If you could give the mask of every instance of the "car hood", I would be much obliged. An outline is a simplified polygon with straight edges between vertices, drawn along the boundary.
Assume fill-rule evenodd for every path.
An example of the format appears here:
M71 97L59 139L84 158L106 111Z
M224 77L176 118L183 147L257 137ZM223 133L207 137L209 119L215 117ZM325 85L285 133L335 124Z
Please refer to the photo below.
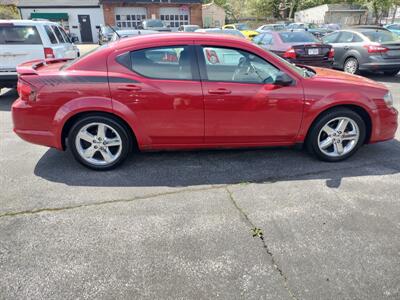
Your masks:
M317 74L312 78L323 80L323 81L340 82L346 84L353 84L361 86L366 86L381 89L388 89L382 84L373 80L361 76L349 74L344 72L323 68L311 67Z

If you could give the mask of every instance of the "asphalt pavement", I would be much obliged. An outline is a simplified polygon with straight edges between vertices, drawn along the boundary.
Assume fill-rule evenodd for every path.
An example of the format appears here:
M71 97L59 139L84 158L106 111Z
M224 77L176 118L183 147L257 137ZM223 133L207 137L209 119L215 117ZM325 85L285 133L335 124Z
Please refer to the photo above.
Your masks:
M282 148L243 150L142 153L131 156L121 168L106 173L89 171L74 161L70 152L65 153L24 142L13 133L10 108L17 96L14 90L2 90L0 97L0 299L69 299L73 298L132 299L400 299L400 131L395 140L362 147L354 157L342 163L323 163L298 150ZM400 77L369 76L387 84L395 96L395 106L400 109Z

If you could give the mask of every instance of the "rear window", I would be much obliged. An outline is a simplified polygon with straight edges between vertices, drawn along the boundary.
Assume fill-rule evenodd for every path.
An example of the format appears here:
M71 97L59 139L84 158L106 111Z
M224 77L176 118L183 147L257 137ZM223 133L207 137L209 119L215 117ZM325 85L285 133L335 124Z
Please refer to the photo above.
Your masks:
M311 33L307 32L299 31L301 32L285 32L279 33L279 35L283 43L294 43L313 42L318 42L318 41Z
M60 43L64 43L65 41L61 33L58 28L59 27L53 26L52 27L52 28L56 35L58 40L59 40Z
M164 25L162 21L160 20L147 20L146 23L147 26L150 27L163 27Z
M53 32L50 27L51 26L46 25L45 28L45 30L49 38L51 43L53 44L57 44L58 42Z
M42 44L42 41L38 32L36 26L16 26L10 25L0 25L0 44L10 44L17 45L30 44L28 45L35 44Z
M400 42L400 37L393 33L389 31L383 30L370 31L372 30L368 31L362 31L362 34L366 36L370 41L375 42L381 43L390 42Z

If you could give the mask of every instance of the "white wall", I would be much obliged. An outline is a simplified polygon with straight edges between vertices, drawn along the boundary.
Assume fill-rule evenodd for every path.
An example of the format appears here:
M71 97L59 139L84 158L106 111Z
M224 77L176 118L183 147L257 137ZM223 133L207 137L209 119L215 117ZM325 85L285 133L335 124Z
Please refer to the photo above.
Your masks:
M92 32L93 42L96 43L98 42L98 29L95 27L104 23L103 7L93 8L41 8L39 7L34 9L30 8L21 8L22 19L30 19L32 12L41 13L67 13L69 17L68 22L70 32L75 33L78 37L81 42L81 37L80 33L78 15L90 15L90 19ZM77 26L77 28L73 28L73 26Z
M315 7L300 11L299 11L295 13L295 19L294 17L295 22L307 23L311 23L320 24L324 23L325 14L328 10L328 5L321 5Z

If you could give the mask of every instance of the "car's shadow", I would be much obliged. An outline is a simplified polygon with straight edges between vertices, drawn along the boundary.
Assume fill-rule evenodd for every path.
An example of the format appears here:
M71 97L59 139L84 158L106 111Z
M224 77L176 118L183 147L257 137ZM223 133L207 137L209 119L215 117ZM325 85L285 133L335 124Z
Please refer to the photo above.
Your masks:
M10 111L11 109L12 103L17 99L18 95L15 89L9 89L7 90L5 89L0 91L0 111Z
M70 152L63 153L52 149L48 150L38 162L34 171L36 175L50 181L62 183L72 186L127 187L160 186L181 187L185 186L231 184L250 182L264 182L268 181L326 179L327 185L331 187L339 187L342 178L347 177L395 174L400 172L400 141L394 140L385 143L363 146L356 155L346 161L338 163L328 163L319 161L310 156L304 151L284 148L275 149L202 151L190 152L176 152L136 153L117 169L105 172L97 172L89 170L75 162Z

